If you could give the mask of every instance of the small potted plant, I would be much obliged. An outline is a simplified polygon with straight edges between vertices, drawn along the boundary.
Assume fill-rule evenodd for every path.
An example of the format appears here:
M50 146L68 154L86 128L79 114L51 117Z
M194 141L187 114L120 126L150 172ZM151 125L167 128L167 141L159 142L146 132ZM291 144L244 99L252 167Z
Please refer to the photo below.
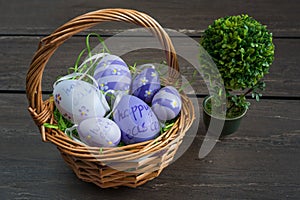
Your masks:
M226 105L226 117L224 126L221 135L222 136L230 134L234 132L238 129L241 119L246 113L250 105L246 98L248 94L252 94L252 98L255 98L258 102L262 95L261 92L265 89L265 84L262 78L269 72L269 68L274 59L274 45L272 39L272 33L269 32L266 27L251 17L244 15L229 16L218 19L205 30L204 36L200 43L212 58L218 69L225 88L227 102ZM213 104L221 106L218 100L218 95L213 95L205 98L203 102L204 121L207 128L211 118L211 108Z

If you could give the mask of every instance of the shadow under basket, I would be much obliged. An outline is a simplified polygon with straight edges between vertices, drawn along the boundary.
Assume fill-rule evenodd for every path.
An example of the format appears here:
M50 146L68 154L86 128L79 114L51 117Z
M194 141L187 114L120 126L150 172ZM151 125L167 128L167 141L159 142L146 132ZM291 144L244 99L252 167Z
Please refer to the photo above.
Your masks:
M170 66L169 75L170 80L174 80L179 70L176 53L169 37L160 25L151 17L143 13L134 10L122 9L104 9L84 14L75 18L65 24L59 28L50 35L41 40L37 51L34 56L27 74L26 85L27 96L29 103L29 111L33 119L40 130L43 142L49 141L56 145L66 163L71 167L79 179L87 182L91 182L103 188L123 186L133 187L137 187L158 176L162 171L166 167L171 163L182 141L185 134L192 124L195 118L193 105L189 98L183 93L181 93L182 103L182 109L177 120L170 130L163 133L155 139L140 143L128 145L120 147L102 148L85 146L71 139L63 132L57 129L45 128L44 123L56 124L53 113L54 105L52 96L44 102L42 98L42 89L41 85L43 72L48 61L58 47L75 34L85 30L105 21L120 21L135 24L143 27L149 30L160 42L166 53L166 59L169 66Z

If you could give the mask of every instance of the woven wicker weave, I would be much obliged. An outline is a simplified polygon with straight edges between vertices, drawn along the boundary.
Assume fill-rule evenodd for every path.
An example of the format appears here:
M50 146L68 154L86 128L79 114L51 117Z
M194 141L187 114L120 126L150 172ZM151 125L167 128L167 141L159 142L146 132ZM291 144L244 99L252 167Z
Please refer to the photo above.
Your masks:
M40 130L43 141L49 141L56 145L65 161L73 170L78 177L84 181L93 183L103 188L121 186L137 187L158 176L164 168L170 164L186 132L191 125L194 119L194 110L192 102L183 94L181 94L183 104L180 116L173 127L169 131L165 132L155 139L141 143L133 144L121 147L107 148L100 149L95 147L88 147L70 139L61 130L46 128L42 125L45 123L55 124L53 112L54 105L52 97L43 102L41 83L44 69L49 59L60 45L75 34L92 27L102 22L109 21L118 21L132 23L149 29L158 39L165 50L168 65L177 71L179 70L176 54L170 38L167 34L157 22L146 14L134 10L122 9L104 9L85 14L75 18L59 28L50 35L41 40L37 51L34 56L27 75L26 84L27 97L29 102L29 111L33 119ZM170 78L173 73L169 73Z

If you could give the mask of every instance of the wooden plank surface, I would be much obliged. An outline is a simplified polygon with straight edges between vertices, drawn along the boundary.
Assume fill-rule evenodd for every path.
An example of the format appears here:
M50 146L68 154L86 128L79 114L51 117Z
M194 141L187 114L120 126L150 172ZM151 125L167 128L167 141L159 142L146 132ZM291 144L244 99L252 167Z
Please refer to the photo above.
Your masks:
M299 157L300 153L300 89L299 80L300 72L298 64L300 63L300 25L299 16L300 4L298 0L281 1L273 0L240 1L234 0L192 0L187 2L178 0L158 1L144 1L94 0L42 1L34 0L26 1L12 0L8 1L0 0L0 128L0 199L125 199L231 199L299 199L300 195ZM69 20L86 12L109 7L119 7L136 9L152 15L165 28L170 28L193 37L194 41L199 41L204 29L216 19L228 15L246 13L267 26L274 36L275 49L275 61L266 77L267 89L263 95L267 98L258 103L251 100L252 104L238 131L234 134L218 142L210 154L202 160L197 157L206 133L201 119L197 134L192 144L182 157L162 172L159 177L136 189L123 188L115 189L102 189L92 184L80 181L64 163L55 146L41 141L41 137L28 112L25 91L25 76L39 40ZM67 68L73 64L78 54L84 47L84 36L91 31L97 32L104 36L109 36L135 26L122 23L104 23L71 39L61 47L49 61L43 77L43 91L50 93L53 82L57 76L65 73ZM162 52L151 49L130 52L122 57L129 63L148 60L158 62L164 59ZM193 85L199 95L206 95L208 90L199 76ZM192 72L190 64L180 57L181 72L187 77L191 77ZM180 47L189 53L189 44L182 43ZM126 44L120 44L119 48L127 50ZM196 111L202 116L202 109ZM203 99L199 98L199 106Z
M300 84L299 80L300 74L298 63L300 63L300 44L297 39L275 39L274 42L276 46L275 54L275 60L270 69L270 73L265 78L267 84L267 88L263 95L270 96L283 96L300 97ZM34 53L35 53L39 39L39 37L0 37L0 66L5 66L0 69L0 82L1 80L0 90L12 90L25 91L25 85L26 73ZM52 86L57 76L65 74L67 68L73 65L79 53L85 46L84 37L74 37L60 47L48 64L45 70L43 78L43 91L52 91ZM143 50L135 51L124 55L124 60L130 64L132 64L137 61L142 61L147 60L159 62L165 59L164 54L160 51L145 49ZM180 58L181 73L191 81L194 68L184 60ZM207 89L203 81L202 77L200 75L195 78L193 86L197 94L207 94ZM188 53L188 44L179 44L178 48L185 49ZM126 45L120 45L120 50L128 48ZM92 39L92 44L96 46L97 42ZM195 42L199 42L199 38L194 38Z
M193 0L186 2L178 0L164 1L141 1L127 0L129 1L107 0L101 1L93 0L79 1L81 0L63 1L56 0L50 1L46 1L32 0L28 1L10 0L9 2L2 0L0 2L0 34L9 35L24 35L28 34L33 35L48 34L61 25L71 19L86 12L104 8L130 8L142 11L152 16L156 19L166 28L171 28L192 35L200 35L214 19L225 16L246 13L252 16L264 24L266 24L276 37L285 37L287 36L300 37L300 23L298 19L298 14L300 7L298 0L289 0L288 2L280 0L269 0L243 1L231 0L227 1L219 0ZM128 27L127 25L121 24L108 24L95 28L103 34L113 34Z
M105 199L138 199L148 197L145 199L244 199L297 199L300 193L299 170L300 160L298 159L300 154L300 123L299 113L300 105L299 101L264 100L259 104L254 104L244 120L239 131L235 134L219 142L210 154L203 159L198 160L198 154L205 133L202 122L193 143L184 155L165 170L159 177L136 189L123 188L115 189L101 189L91 184L80 181L76 177L63 161L54 145L42 142L38 131L26 110L27 104L24 94L0 94L1 100L0 108L1 112L0 117L1 126L0 143L0 169L1 173L0 180L0 199L94 199L98 198Z

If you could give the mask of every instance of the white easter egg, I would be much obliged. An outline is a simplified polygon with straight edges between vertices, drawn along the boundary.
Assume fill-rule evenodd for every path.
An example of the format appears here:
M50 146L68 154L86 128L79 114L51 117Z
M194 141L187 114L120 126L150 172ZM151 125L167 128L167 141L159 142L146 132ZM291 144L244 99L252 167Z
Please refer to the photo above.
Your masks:
M159 135L160 131L160 126L157 118L149 106L144 102L140 99L134 96L130 95L124 95L116 107L113 116L113 118L117 125L120 127L122 136L121 140L126 144L129 144L141 142L153 139Z
M103 94L99 91L97 87L87 82L79 80L63 80L55 85L54 88L53 93L55 104L60 113L67 119L73 123L78 124L83 120L92 117L103 117L109 109L108 105Z
M174 87L170 86L166 86L158 91L153 98L152 103L152 109L155 114L159 120L164 121L170 120L175 118L179 113L181 109L182 105L182 103L180 95L178 91Z
M121 132L119 128L116 123L109 119L105 118L97 117L92 117L94 118L89 118L82 121L77 128L81 141L90 146L97 147L113 147L118 145L120 141L121 137Z

